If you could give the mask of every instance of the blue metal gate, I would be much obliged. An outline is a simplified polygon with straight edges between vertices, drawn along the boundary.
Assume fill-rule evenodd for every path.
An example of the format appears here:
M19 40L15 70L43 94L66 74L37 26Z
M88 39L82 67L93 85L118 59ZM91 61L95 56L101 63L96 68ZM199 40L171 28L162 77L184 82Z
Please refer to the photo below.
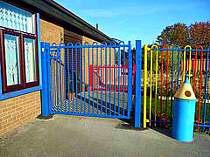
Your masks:
M120 118L129 119L132 105L132 85L134 84L134 80L132 77L132 59L131 44L129 41L128 44L105 43L101 44L94 43L90 45L89 43L81 44L63 44L57 45L55 44L51 45L48 43L41 43L42 59L42 66L43 98L43 103L49 105L43 105L42 115L57 114L66 114L82 116L108 117L113 118Z

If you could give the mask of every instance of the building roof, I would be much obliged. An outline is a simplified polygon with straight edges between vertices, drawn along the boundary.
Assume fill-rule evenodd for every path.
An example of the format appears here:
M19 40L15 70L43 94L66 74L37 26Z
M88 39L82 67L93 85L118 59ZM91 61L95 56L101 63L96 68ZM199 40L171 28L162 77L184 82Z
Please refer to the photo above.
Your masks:
M68 28L72 31L91 38L98 41L111 41L112 39L105 34L88 23L81 18L70 11L59 4L52 0L21 0L17 1L11 0L6 0L6 1L20 6L24 6L32 11L40 13L41 17L43 17L48 20L50 20L68 29Z

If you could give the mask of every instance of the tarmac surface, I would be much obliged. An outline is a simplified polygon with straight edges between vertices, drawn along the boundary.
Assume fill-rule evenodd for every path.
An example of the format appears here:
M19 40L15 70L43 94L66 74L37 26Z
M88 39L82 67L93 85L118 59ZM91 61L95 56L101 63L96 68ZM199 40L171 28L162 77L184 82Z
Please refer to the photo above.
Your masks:
M154 156L161 157L210 157L210 138L195 138L194 142L190 143L180 143L168 136L152 129L140 130L133 129L126 122L116 119L95 118L87 117L77 117L62 115L55 115L53 118L48 120L38 119L23 126L18 128L12 133L0 138L0 157L113 157L148 157Z

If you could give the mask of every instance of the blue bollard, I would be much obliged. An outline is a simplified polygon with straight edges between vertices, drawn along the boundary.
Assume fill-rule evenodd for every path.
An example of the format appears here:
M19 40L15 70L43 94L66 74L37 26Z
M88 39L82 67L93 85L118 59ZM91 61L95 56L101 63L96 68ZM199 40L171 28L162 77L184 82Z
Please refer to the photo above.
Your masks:
M183 85L177 92L174 97L175 97L175 101L174 102L173 111L172 134L173 137L180 142L192 142L193 140L193 134L194 122L195 110L196 102L196 98L189 80L187 75L186 78L186 79Z

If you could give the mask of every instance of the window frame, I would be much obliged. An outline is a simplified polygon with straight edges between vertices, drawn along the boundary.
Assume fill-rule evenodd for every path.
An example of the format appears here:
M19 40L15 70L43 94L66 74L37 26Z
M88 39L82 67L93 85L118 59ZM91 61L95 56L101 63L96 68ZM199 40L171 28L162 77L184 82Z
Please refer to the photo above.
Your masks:
M0 49L1 53L0 58L1 65L2 81L2 93L7 93L33 87L38 86L39 86L39 62L38 45L38 41L37 22L37 15L35 15L34 17L33 15L34 25L34 34L28 33L21 31L13 29L2 27L0 25ZM6 60L5 56L6 52L5 51L4 34L8 34L16 36L20 37L19 38L19 43L18 41L19 47L19 55L20 79L20 84L14 85L7 85L6 66ZM26 82L26 76L25 57L25 52L24 39L27 38L35 40L35 57L36 77L36 81L32 82Z
M24 75L25 73L24 78L25 88L29 88L31 87L38 86L39 84L39 62L38 47L38 41L37 37L29 35L30 34L24 34L23 37L22 41L23 51L23 57L24 61L23 63L24 69L23 67L24 71ZM26 74L25 70L26 72L25 68L26 70L25 63L25 51L24 40L25 38L32 39L36 40L35 41L35 62L36 66L35 64L36 70L35 68L36 72L36 81L30 82L27 83L26 80Z

